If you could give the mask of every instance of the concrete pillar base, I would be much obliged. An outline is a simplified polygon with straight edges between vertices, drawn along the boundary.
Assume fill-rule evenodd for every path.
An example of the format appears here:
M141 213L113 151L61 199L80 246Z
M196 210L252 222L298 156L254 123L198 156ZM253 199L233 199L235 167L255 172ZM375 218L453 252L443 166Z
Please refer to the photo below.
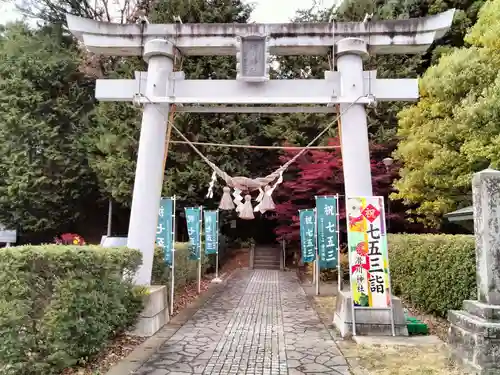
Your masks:
M356 310L356 335L391 336L392 334L390 315L390 311L372 310ZM350 290L343 290L338 293L336 301L336 311L334 317L334 324L339 330L342 337L347 337L352 336L353 331L352 316L352 298ZM394 312L395 328L396 336L408 336L408 332L406 320L401 301L398 297L393 296L392 301Z
M167 286L149 286L148 289L149 293L144 298L144 309L140 314L137 322L134 328L130 333L132 335L145 337L149 337L153 335L169 322L170 315L169 312L167 294Z
M475 301L466 300L463 304L463 310L457 311L449 311L448 318L451 324L448 332L449 344L452 350L452 355L455 360L463 365L464 368L473 373L480 375L491 375L500 373L500 305L490 305Z

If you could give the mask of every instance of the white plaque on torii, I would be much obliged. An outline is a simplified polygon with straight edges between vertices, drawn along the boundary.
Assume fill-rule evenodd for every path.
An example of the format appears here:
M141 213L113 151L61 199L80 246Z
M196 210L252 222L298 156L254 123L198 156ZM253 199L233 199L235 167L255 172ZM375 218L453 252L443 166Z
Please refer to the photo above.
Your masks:
M176 104L179 112L262 112L275 113L298 112L333 112L336 104L340 104L342 115L342 152L346 196L372 196L368 133L365 106L373 101L413 101L418 99L418 82L413 79L377 79L375 71L367 72L363 70L363 61L371 54L411 54L424 52L434 41L444 35L451 25L454 9L444 13L420 19L349 23L237 24L169 24L125 25L100 22L68 15L67 20L70 31L93 53L114 56L143 56L148 64L148 72L137 72L134 80L97 80L96 99L103 101L135 101L144 105L127 245L143 252L143 263L136 276L136 284L149 285L151 280L156 224L163 179L163 160L168 112L171 104ZM323 79L269 80L269 55L327 55L333 48L335 52L336 71L326 71ZM186 80L181 72L173 72L173 58L176 50L185 56L237 55L238 71L237 80Z

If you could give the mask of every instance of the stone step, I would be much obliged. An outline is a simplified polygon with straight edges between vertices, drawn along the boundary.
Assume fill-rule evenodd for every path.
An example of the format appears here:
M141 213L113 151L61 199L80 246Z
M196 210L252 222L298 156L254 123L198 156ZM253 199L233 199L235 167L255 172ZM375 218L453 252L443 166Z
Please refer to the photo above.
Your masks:
M461 362L473 373L483 375L491 375L500 373L500 356L498 348L498 343L500 335L500 323L492 323L480 317L473 315L466 311L461 311L451 310L448 314L448 319L450 322L450 327L448 333L448 342L452 350L453 358Z
M253 263L254 269L265 269L280 270L280 263L281 251L279 248L271 247L256 247L254 250L254 259Z
M463 309L470 314L477 317L485 319L491 321L500 322L500 306L494 305L490 305L473 300L464 300L463 305Z
M280 269L280 265L261 264L254 264L254 269L263 269L278 270Z
M269 256L254 256L254 259L272 260L276 260L279 261L281 257L271 256L267 255Z
M280 262L274 262L264 261L260 260L262 261L254 261L253 263L254 265L261 264L267 264L271 266L278 266L278 267L280 266Z
M274 255L278 256L282 253L280 251L276 251L260 250L254 250L254 254L263 255Z
M254 255L254 259L272 260L276 260L279 261L280 259L280 257L279 256L269 255Z
M281 263L278 261L265 261L259 260L261 261L254 261L254 264L267 264L274 265L278 265Z
M489 321L481 317L472 314L466 311L450 310L448 314L448 319L451 324L473 334L478 335L482 337L500 339L500 322L495 322Z

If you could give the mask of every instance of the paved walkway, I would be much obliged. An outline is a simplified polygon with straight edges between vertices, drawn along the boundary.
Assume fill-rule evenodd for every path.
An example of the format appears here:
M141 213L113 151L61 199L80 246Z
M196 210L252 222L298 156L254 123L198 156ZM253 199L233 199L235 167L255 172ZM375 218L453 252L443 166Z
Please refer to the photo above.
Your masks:
M136 373L140 375L212 374L229 375L257 374L261 375L336 374L350 374L347 364L326 327L321 323L316 313L309 304L303 291L293 274L276 271L259 270L252 272L241 273L239 277L229 280L224 290L215 295L184 325L168 340L159 349Z

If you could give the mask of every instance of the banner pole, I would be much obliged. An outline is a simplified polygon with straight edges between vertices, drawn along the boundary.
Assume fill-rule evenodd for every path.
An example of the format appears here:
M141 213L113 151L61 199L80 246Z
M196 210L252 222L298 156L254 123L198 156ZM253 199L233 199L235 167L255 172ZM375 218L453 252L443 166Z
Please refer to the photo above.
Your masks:
M340 252L340 241L339 220L339 195L337 192L336 199L336 218L337 240L337 259L338 283L338 292L341 292L342 288L342 278L341 273Z
M219 257L218 252L217 250L216 257L216 277L214 277L218 280L219 279L218 275L219 261Z
M312 262L312 284L314 284L315 286L316 274L316 260L315 258Z
M354 262L351 262L351 250L349 247L349 240L350 242L349 233L349 227L350 229L349 220L349 213L348 209L349 205L349 199L346 195L345 199L346 215L347 242L348 244L348 253L347 251L349 262L349 286L351 299L351 303L352 325L352 335L355 336L357 335L356 328L356 310L354 298L353 281L353 270L351 266Z
M320 294L319 284L320 268L319 256L318 245L318 220L317 209L315 209L315 223L316 239L315 238L316 255L316 295Z
M198 271L198 289L197 287L198 294L201 294L201 268L202 244L202 231L203 227L202 224L203 212L203 208L204 207L200 206L200 220L199 224L200 228L199 233L199 242Z
M172 199L173 199L172 222L172 255L171 278L171 294L170 303L171 301L170 311L171 315L173 313L174 305L174 301L175 279L175 229L176 225L175 221L176 217L176 196L174 195Z
M390 271L389 262L389 257L388 253L389 249L388 244L388 239L389 229L387 225L385 211L382 210L385 206L384 197L381 197L381 202L380 206L383 213L381 220L383 225L385 225L386 231L385 235L387 244L386 248L387 264L387 279L388 283L389 303L391 323L391 330L392 336L396 337L395 323L394 312L394 308L392 298L392 291Z
M218 281L219 277L219 210L216 210L216 242L217 246L216 257L216 278Z

